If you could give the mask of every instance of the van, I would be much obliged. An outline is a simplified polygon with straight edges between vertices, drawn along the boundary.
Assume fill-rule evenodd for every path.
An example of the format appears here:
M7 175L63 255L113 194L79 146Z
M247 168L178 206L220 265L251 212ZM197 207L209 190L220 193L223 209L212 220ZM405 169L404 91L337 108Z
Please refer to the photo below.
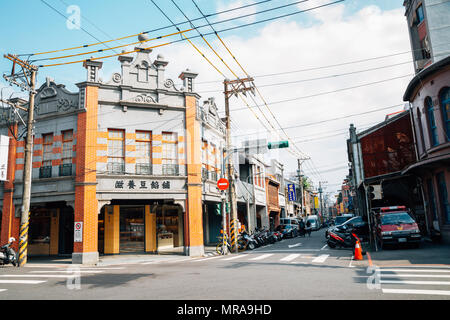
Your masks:
M308 221L312 224L311 225L312 230L316 231L320 229L320 221L317 215L311 215L306 218L306 224Z

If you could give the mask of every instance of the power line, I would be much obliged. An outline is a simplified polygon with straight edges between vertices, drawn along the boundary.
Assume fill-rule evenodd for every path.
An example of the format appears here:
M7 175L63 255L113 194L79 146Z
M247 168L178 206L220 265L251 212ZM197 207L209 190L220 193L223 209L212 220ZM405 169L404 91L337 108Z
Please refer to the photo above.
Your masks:
M353 89L372 85L403 78L408 77L413 75L414 74L410 74L397 77L382 80L363 84L355 86L343 88L331 91L323 92L311 95L281 100L266 103L270 105L277 104L294 101L304 99L335 93L339 92ZM231 109L232 113L233 112L241 110L243 110L246 108L241 107L239 108Z
M199 7L194 0L192 0L192 1L201 14L205 17L205 19L221 43L238 65L247 77L250 77L248 73L239 62L229 48L221 38L218 33L214 28L207 18L203 13ZM282 128L281 124L278 121L270 109L258 88L254 83L253 85L271 115L280 128ZM268 123L273 127L269 120L266 117L263 111L258 107L258 108L265 118ZM285 131L282 129L283 133L286 135L287 139L291 141L291 140ZM293 143L298 152L302 153L302 151ZM252 99L257 106L255 99L251 96ZM172 0L173 3L174 0Z
M391 109L395 107L403 106L403 104L396 104L398 105L393 105L372 110L359 113L355 113L349 114L339 117L313 122L309 122L297 125L284 127L284 129L290 129L294 128L310 126L323 123L339 120L362 115L373 113L384 110ZM257 134L260 132L256 131L254 132L246 133L245 135Z
M298 11L293 12L288 14L281 15L266 19L232 27L220 30L217 32L223 32L233 30L266 22L287 17L306 12L332 5L345 1L346 0L337 0L337 1L314 7ZM201 36L192 36L184 39L176 40L170 42L141 49L142 50L154 48L168 45L191 39L197 38ZM46 65L41 65L38 67L47 67L63 65L77 63L86 61L87 59L82 60L72 61L63 63ZM113 57L118 55L132 53L140 50L135 50L133 51L126 52L124 53L104 56L92 58L88 60L96 60ZM246 15L224 20L214 23L214 24L226 22L231 20L240 19ZM68 50L78 48L89 46L89 45L80 46L66 49L44 52L46 53L55 52L64 50ZM213 34L213 32L203 34L203 36ZM125 37L114 39L119 41ZM33 54L27 54L32 55L42 54L44 53L37 53ZM275 8L268 10L269 11L275 10ZM135 35L136 36L144 33L140 33ZM109 41L104 41L105 43Z
M48 6L50 8L58 14L66 19L66 22L69 18L44 0L41 0L41 2ZM95 39L108 48L111 49L110 47L105 44L105 43L100 40L95 36L88 31L82 27L80 25L80 29L89 35L93 38ZM113 50L113 51L117 53L117 52Z

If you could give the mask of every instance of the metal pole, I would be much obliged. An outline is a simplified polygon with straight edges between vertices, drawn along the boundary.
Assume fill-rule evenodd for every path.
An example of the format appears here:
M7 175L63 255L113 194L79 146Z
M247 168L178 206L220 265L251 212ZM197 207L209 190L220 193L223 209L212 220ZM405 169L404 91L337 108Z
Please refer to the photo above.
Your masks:
M31 89L29 97L29 103L27 125L26 143L24 153L25 153L23 181L22 207L21 210L21 220L19 238L19 266L24 266L27 261L27 251L30 208L31 190L32 166L33 140L34 105L35 93L36 70L32 70L30 84Z
M298 174L299 182L301 193L301 214L302 218L304 214L304 196L303 185L301 171L301 161L302 160L298 159Z

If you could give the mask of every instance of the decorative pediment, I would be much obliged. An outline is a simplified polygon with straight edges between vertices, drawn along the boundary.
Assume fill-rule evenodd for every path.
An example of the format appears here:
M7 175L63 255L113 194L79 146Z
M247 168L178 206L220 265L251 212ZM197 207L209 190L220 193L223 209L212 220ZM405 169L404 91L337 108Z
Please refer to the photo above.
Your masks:
M47 78L47 82L38 89L35 102L35 108L37 117L55 113L57 114L71 112L75 111L79 109L79 100L78 93L72 93L67 90L64 85L60 84L58 85L54 82Z
M132 99L133 102L142 103L157 103L157 101L149 94L142 94L137 96Z

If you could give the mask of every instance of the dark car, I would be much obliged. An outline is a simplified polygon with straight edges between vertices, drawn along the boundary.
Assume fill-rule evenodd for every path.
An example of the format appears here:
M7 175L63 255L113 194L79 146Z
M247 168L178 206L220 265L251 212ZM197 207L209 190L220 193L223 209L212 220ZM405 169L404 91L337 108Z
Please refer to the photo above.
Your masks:
M392 244L396 245L405 244L412 244L418 247L421 240L421 236L419 228L416 222L412 217L408 209L404 206L394 206L390 207L380 208L379 212L375 213L375 221L376 225L375 227L378 246L382 248L387 244Z
M343 223L352 218L353 218L353 215L351 214L342 214L344 215L337 216L334 220L334 224L335 226L343 224Z
M350 219L346 221L342 224L340 225L336 225L327 229L325 236L327 238L330 231L343 232L347 232L345 231L352 230L361 240L362 241L367 240L369 237L369 227L367 221L362 217L358 216Z
M298 235L298 226L297 226L293 224L279 224L275 229L275 231L278 231L282 233L283 234L283 238L292 237L297 237Z

